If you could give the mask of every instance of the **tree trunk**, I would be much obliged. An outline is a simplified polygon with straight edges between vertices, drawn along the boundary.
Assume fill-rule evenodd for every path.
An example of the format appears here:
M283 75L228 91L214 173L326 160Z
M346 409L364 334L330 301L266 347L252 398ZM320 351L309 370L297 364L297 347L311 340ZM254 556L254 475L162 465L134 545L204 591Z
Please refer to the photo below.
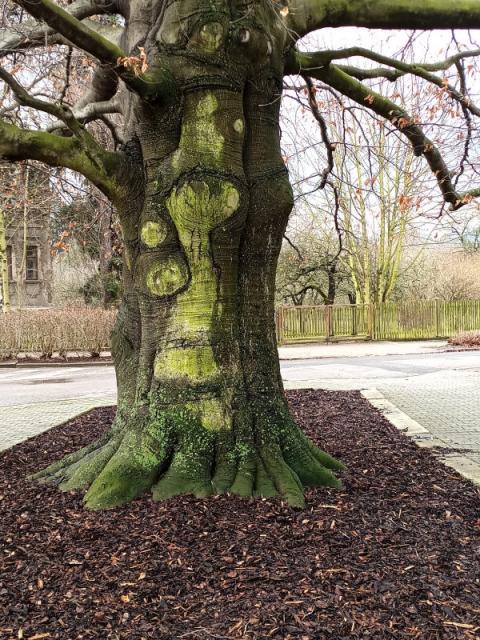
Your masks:
M5 215L0 205L0 287L2 298L2 312L9 312L11 307L10 300L9 280L8 267L7 242L6 237L6 230Z
M107 199L99 198L97 201L97 208L99 219L99 234L100 238L99 259L99 272L101 277L102 293L102 304L105 309L109 309L114 301L112 293L108 286L108 280L112 270L112 231L111 227L112 223L112 208L111 204Z
M336 281L337 269L337 259L332 262L328 263L327 268L328 288L326 304L331 305L335 304L336 291L337 285Z
M120 212L125 242L124 298L113 337L112 349L118 382L118 410L112 430L97 442L55 464L36 476L60 482L63 489L89 488L84 499L89 508L113 507L151 489L156 500L184 493L205 496L226 491L243 496L279 494L294 506L302 506L304 486L340 484L332 472L342 465L318 449L299 430L288 410L283 391L276 345L274 317L275 272L283 235L292 205L292 196L279 145L279 99L282 88L281 59L286 36L284 28L276 28L277 13L260 8L256 19L270 22L265 32L255 26L254 18L241 17L248 27L219 12L214 19L205 8L181 56L163 52L161 62L175 78L179 89L167 105L143 104L133 96L130 153L134 161L143 163L144 183L135 183ZM182 37L167 7L157 39L171 43Z

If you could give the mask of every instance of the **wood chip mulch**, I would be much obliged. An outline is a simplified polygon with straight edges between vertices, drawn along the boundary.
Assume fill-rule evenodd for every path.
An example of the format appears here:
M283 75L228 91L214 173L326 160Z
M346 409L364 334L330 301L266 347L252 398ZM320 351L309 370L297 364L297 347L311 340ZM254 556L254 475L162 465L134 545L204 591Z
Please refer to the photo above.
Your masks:
M478 639L480 635L480 491L438 461L430 450L419 449L393 427L356 392L305 391L289 393L290 405L304 429L318 444L347 463L343 490L309 490L306 511L295 511L275 500L245 500L224 496L200 501L186 497L154 504L148 495L120 509L97 514L82 510L80 494L63 494L51 487L42 487L25 480L25 475L92 440L109 426L114 409L97 409L0 454L0 639L61 640L94 639L156 640L265 639L337 640L361 638Z

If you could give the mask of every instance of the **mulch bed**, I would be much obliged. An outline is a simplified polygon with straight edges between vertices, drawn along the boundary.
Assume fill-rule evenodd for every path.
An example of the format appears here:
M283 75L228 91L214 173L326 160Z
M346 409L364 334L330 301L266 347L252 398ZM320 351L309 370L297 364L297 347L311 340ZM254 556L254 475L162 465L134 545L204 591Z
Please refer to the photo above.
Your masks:
M60 494L55 488L38 486L25 480L25 475L98 436L111 423L113 408L98 409L0 454L0 637L8 639L98 639L155 640L266 639L337 640L357 638L420 639L480 638L480 490L441 464L430 451L415 447L356 392L305 391L288 393L291 407L305 430L321 446L347 463L343 490L310 490L305 511L295 511L275 500L242 500L226 496L200 500L183 497L156 504L147 496L110 512L92 513L82 510L80 494Z

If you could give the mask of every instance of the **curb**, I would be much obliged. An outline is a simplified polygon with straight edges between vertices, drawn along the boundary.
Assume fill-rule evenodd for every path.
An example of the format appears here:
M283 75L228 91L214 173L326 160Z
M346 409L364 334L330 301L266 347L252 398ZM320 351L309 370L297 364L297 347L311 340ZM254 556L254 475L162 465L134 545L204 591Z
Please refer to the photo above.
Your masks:
M393 426L406 435L413 439L417 446L424 448L442 448L451 449L451 444L433 436L428 430L402 411L395 405L384 397L379 390L374 388L361 390L361 395L383 414L383 415ZM476 485L480 487L480 465L469 458L457 452L440 456L439 459L445 466L451 468Z
M0 363L0 369L5 368L36 368L81 367L104 366L113 366L113 360L105 359L105 361L96 361L92 362L84 361L74 362L76 361L50 362L45 362L41 361L37 362L32 361L26 362L19 362L19 361L4 363Z
M39 368L46 367L44 368L55 367L81 367L104 366L113 366L113 360L107 360L103 361L97 361L93 362L83 361L77 362L73 361L57 362L17 362L16 367L19 368Z

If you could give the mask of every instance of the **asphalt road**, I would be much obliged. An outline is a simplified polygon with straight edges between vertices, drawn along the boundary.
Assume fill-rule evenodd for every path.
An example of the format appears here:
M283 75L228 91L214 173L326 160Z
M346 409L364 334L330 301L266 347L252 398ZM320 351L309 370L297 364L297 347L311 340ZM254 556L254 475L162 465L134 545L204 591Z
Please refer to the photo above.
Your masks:
M282 361L281 366L286 388L312 387L330 389L363 389L383 386L399 380L414 382L413 379L438 374L444 383L450 377L458 378L457 373L480 375L480 351L383 356L348 357ZM59 367L0 369L0 406L7 406L86 397L109 396L115 393L115 380L113 367L101 366L90 367Z
M328 389L363 389L382 386L397 380L412 380L416 378L442 372L447 377L456 371L471 372L480 372L480 351L465 351L463 352L446 352L423 354L366 356L355 357L326 358L317 360L287 361L282 362L282 373L287 387L302 387L311 386Z

